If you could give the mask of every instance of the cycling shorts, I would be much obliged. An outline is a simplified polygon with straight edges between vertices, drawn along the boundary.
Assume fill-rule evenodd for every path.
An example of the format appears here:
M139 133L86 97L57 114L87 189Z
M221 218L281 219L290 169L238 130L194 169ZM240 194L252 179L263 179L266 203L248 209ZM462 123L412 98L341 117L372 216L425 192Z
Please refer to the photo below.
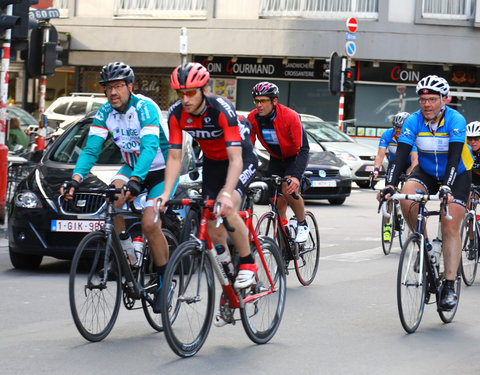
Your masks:
M203 165L202 190L202 197L212 199L216 199L219 193L225 184L229 165L229 160L215 160L209 159L204 156ZM258 164L258 160L255 154L252 153L251 156L246 157L243 154L243 168L237 185L235 189L242 198L246 189L255 177Z
M163 193L164 187L164 169L157 170L148 172L145 179L141 185L142 190L146 189L148 193L147 198L146 207L153 207L154 200ZM114 177L112 177L111 181L117 180L121 180L127 183L132 175L133 170L128 164L124 164ZM170 199L174 195L176 188L178 184L178 179L171 193Z
M281 177L290 176L294 176L296 168L296 156L288 158L282 160L274 157L270 157L270 159L266 174L268 176L276 175ZM275 192L275 186L272 184L268 184L269 188L269 193L270 197L273 197ZM303 175L304 170L301 174Z
M453 186L451 188L454 199L453 203L466 207L469 196L471 183L471 171L466 171L456 176ZM442 184L442 182L429 175L417 165L409 176L407 181L412 181L420 183L425 189L427 194L436 194Z

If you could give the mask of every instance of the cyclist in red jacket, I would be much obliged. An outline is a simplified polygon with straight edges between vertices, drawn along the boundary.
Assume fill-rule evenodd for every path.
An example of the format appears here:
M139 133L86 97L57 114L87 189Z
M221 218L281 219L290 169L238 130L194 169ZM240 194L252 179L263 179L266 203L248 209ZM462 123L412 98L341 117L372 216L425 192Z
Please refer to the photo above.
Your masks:
M257 108L249 113L248 119L252 125L251 140L254 145L256 136L271 156L267 173L269 175L277 175L290 179L289 185L285 182L282 188L283 199L278 200L278 208L282 219L286 219L287 202L295 214L298 222L296 238L296 242L305 242L308 238L309 229L305 219L304 203L302 197L296 199L292 196L298 196L301 178L306 168L308 160L309 147L306 133L303 128L298 114L293 110L278 103L279 89L275 84L268 82L260 82L253 87L252 95Z

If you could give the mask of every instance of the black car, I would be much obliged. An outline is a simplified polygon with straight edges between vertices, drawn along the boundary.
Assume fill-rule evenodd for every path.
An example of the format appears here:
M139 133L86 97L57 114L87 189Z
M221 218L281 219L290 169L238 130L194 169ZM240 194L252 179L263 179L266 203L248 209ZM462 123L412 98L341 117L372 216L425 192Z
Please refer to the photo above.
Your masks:
M310 180L312 186L302 192L303 199L327 199L331 205L342 205L351 192L352 178L351 169L340 159L331 152L326 150L316 138L315 136L307 131L307 134L310 148L309 159L305 174ZM258 172L259 176L264 176L267 170L269 160L270 156L260 143L257 141L255 146L259 157L259 165ZM257 182L253 182L257 186L261 186L264 188L259 192L255 198L256 203L267 203L267 193L265 184Z
M80 120L70 125L67 129L45 152L41 160L17 186L14 194L9 202L8 217L9 249L10 258L14 267L31 269L39 266L44 256L50 256L60 259L71 259L78 244L85 234L98 228L100 215L89 215L101 208L103 201L96 202L92 196L87 195L81 199L82 207L77 207L78 215L62 215L59 205L59 190L62 183L71 177L77 159L86 143L88 132L95 113L91 113ZM105 186L120 168L123 162L120 152L110 137L105 142L97 163L79 187L82 188ZM176 193L176 197L186 195L189 188L198 189L198 175L195 170L195 158L190 137L184 137L182 172ZM190 176L197 179L193 181Z

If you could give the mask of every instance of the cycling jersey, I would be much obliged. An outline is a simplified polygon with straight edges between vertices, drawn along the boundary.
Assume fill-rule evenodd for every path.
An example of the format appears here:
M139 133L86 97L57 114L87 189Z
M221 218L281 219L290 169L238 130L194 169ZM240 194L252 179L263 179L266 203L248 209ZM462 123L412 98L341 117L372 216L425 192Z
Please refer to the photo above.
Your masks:
M472 167L472 183L475 185L480 185L480 152L476 152L478 153L474 153L474 161Z
M153 100L142 95L136 94L131 94L127 107L124 111L120 112L113 108L108 102L99 109L90 128L86 145L79 157L73 174L78 174L83 178L88 174L98 158L104 142L110 134L113 140L120 150L124 160L133 170L132 175L143 181L149 172L165 168L168 151L168 127L164 124L160 108Z
M293 110L280 104L276 104L273 116L263 117L259 116L257 108L248 114L248 119L252 125L252 132L251 136L252 144L255 144L255 137L257 137L261 143L272 157L283 160L295 157L295 166L292 176L296 177L300 179L306 168L308 160L309 147L307 137L300 120L300 116Z
M411 146L416 145L418 150L418 162L421 168L428 174L438 180L443 180L446 171L449 158L449 143L456 143L462 144L458 166L455 166L457 175L471 169L473 162L471 154L466 141L466 122L463 116L458 112L446 105L444 114L438 125L436 132L431 130L423 116L420 110L414 113L407 118L403 126L401 134L399 138L399 143L405 143Z
M387 152L388 152L387 156L389 163L393 162L396 151L398 146L397 139L394 138L395 132L395 128L390 128L383 133L380 139L379 144L379 148L386 148ZM418 152L415 144L412 149L412 152ZM409 156L408 162L408 166L412 165L411 164L411 157Z

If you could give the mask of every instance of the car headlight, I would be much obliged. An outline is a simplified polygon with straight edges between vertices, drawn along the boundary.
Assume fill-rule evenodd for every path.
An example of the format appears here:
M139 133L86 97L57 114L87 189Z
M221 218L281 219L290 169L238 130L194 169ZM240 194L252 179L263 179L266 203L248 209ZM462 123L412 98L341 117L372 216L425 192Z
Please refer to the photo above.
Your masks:
M347 152L343 151L334 151L335 156L345 161L356 161L357 159L357 157Z
M28 208L41 208L43 207L40 200L35 193L34 193L30 191L25 191L27 192L22 192L16 195L15 198L15 204L17 207Z
M349 165L343 165L339 170L339 172L340 176L350 178L352 178L352 174L351 169L347 166Z

